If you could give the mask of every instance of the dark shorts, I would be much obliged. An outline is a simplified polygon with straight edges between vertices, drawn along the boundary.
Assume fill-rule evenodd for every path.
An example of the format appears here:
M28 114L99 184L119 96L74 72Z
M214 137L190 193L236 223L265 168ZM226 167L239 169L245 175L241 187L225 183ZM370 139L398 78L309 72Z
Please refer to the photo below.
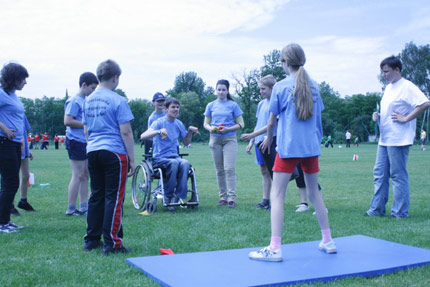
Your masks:
M87 159L86 148L87 144L66 138L66 148L68 152L69 158L69 159L74 160L85 160Z

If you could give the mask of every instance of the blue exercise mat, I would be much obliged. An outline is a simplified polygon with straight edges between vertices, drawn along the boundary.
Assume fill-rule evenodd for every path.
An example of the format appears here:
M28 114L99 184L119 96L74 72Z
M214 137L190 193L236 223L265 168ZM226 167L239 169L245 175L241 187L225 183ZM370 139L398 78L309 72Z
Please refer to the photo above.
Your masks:
M164 286L218 286L262 286L291 285L304 282L331 281L345 277L360 276L373 276L385 273L389 273L407 268L430 264L430 250L408 246L392 242L360 235L335 238L338 254L327 254L318 249L318 241L298 243L282 245L283 262L262 262L248 259L248 253L261 247L240 249L158 256L128 258L125 262L139 269L149 277Z

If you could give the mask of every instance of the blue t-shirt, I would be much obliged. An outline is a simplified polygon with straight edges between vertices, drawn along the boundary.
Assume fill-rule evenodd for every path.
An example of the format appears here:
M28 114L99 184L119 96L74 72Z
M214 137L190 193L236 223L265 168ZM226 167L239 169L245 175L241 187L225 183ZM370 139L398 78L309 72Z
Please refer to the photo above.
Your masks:
M166 115L165 109L164 111L163 109L161 113L156 113L155 111L153 112L152 113L148 119L148 128L150 128L153 122L162 117Z
M120 125L127 123L133 120L134 118L126 99L111 90L104 88L99 88L89 96L84 103L83 116L83 124L87 126L88 138L87 149L87 153L98 150L107 150L115 153L126 154L126 149L121 136L120 129Z
M79 94L78 94L73 97L67 100L65 104L65 115L71 116L76 120L82 122L82 120L83 106L85 101L85 97ZM67 125L66 130L66 135L69 140L74 140L79 142L86 143L86 141L83 128L73 128Z
M10 139L15 142L21 143L23 137L24 131L24 106L18 97L13 93L8 94L0 87L0 121L7 127L12 130L17 130L14 132L15 138ZM0 136L7 137L4 133L0 130Z
M255 132L266 126L269 120L270 116L270 99L263 99L263 100L259 102L256 115L257 121L255 128ZM256 145L257 144L263 141L265 136L267 135L267 132L256 137L254 141ZM277 126L276 125L272 136L276 136L276 130Z
M173 121L169 121L166 117L161 117L151 124L151 128L155 130L159 130L164 128L168 131L168 136L165 140L161 139L161 135L156 135L153 139L153 154L154 158L167 158L180 156L178 154L178 138L182 139L186 137L187 131L185 127L181 121L177 119Z
M236 102L229 100L222 101L216 100L209 103L206 108L204 115L211 118L210 126L218 126L223 123L226 127L230 127L236 125L235 119L243 114L243 113L239 106ZM228 136L235 135L237 131L233 131L223 134L217 133L213 133L210 135L217 136Z
M30 156L30 153L28 143L27 135L28 131L31 127L26 116L25 117L25 113L24 116L24 130L23 134L24 142L24 153L22 153L21 158L21 159L25 159L25 158Z
M310 87L314 102L313 109L313 116L309 119L304 121L297 118L296 109L293 98L293 93L295 85L295 73L274 85L270 103L270 112L279 115L277 134L277 146L276 150L281 158L300 158L316 156L320 156L320 143L322 136L322 130L321 113L324 109L324 105L320 96L318 84L310 79Z

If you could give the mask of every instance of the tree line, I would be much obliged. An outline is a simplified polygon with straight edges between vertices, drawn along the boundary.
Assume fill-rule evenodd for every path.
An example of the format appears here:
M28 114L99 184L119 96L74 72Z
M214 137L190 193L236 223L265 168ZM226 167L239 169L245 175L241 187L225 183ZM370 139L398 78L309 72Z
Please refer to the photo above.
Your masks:
M354 137L358 136L361 141L367 141L377 136L378 131L371 117L381 99L382 93L378 92L370 92L365 94L357 94L343 97L326 82L321 82L320 91L325 108L322 114L323 131L325 136L331 135L336 143L344 142L346 129L350 131ZM207 141L210 135L203 128L204 111L207 104L216 99L214 88L206 85L204 81L194 71L180 73L175 79L173 88L166 91L166 95L178 98L182 104L179 119L187 126L192 125L199 128L201 134L192 139L196 141ZM263 57L264 65L250 71L245 71L238 75L232 75L235 82L231 83L230 93L242 108L245 125L244 133L252 131L256 123L255 115L258 102L262 100L258 86L258 80L265 75L272 74L278 81L286 77L280 61L281 51L273 50ZM32 127L30 132L35 133L47 132L51 137L56 134L65 135L65 128L63 124L64 105L69 96L66 91L65 97L60 99L44 96L35 100L21 98L25 108L27 117ZM430 45L418 46L411 42L398 54L403 63L402 75L413 82L429 97L430 88ZM136 141L147 128L147 120L153 110L152 102L145 99L131 99L129 104L135 118L131 123ZM429 130L429 111L418 118L417 130L423 129ZM126 98L126 92L120 88L115 91ZM381 86L385 84L380 76Z

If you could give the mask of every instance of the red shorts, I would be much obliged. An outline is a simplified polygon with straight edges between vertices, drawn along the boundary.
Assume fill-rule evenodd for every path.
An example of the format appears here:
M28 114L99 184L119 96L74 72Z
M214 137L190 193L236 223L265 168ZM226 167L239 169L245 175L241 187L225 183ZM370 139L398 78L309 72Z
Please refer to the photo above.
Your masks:
M302 168L303 172L310 174L319 172L320 171L318 161L318 156L309 157L303 158L280 158L278 154L276 157L274 166L272 170L276 172L291 173L293 173L298 164L300 163Z

